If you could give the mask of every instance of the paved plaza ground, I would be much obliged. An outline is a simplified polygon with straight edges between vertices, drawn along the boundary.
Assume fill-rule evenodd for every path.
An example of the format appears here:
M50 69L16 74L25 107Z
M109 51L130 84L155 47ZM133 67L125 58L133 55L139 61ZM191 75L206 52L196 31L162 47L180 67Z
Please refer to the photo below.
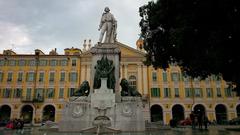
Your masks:
M166 127L162 128L163 129L154 130L143 132L137 132L125 133L127 132L122 133L118 133L118 135L239 135L240 133L240 131L237 131L225 130L231 128L237 129L236 128L240 129L240 126L210 126L208 130L200 130L198 129L192 130L191 127L170 128ZM0 130L0 135L22 135L20 134L27 135L92 135L92 133L64 133L53 131L39 131L39 127L26 127L25 126L23 134L21 131L13 130L7 130L1 127ZM105 133L101 133L99 134L103 134Z

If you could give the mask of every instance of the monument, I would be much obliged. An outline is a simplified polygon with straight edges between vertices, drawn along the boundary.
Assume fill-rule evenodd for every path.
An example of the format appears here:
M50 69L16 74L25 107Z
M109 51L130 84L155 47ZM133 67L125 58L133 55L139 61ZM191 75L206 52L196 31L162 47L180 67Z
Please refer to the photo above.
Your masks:
M140 93L136 90L130 87L127 80L123 78L120 82L120 68L120 57L121 53L119 48L116 44L116 34L117 22L113 16L110 12L110 8L106 7L102 16L100 23L99 29L101 32L98 44L90 50L92 55L91 70L91 79L92 85L85 81L81 84L79 90L75 94L65 105L63 112L63 116L61 121L59 124L59 131L72 132L76 131L83 132L107 132L130 131L145 131L145 123L143 115L143 105ZM120 92L120 85L122 90ZM105 39L103 40L104 35L105 35Z
M117 22L113 15L110 13L110 9L107 7L103 10L105 11L102 15L100 23L99 28L98 30L102 30L101 31L99 39L99 43L101 43L103 38L104 34L106 34L105 37L104 43L114 43L116 41L116 37L117 33L116 32L117 26Z

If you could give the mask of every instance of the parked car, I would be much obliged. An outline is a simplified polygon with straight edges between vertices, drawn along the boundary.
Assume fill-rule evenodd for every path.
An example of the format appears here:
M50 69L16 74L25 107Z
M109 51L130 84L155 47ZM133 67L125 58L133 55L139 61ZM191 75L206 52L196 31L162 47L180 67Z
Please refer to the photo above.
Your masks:
M186 118L186 119L179 121L179 125L184 126L193 124L192 123L192 122L190 118Z
M240 117L236 117L238 118L234 118L230 120L229 119L229 124L232 125L240 125Z

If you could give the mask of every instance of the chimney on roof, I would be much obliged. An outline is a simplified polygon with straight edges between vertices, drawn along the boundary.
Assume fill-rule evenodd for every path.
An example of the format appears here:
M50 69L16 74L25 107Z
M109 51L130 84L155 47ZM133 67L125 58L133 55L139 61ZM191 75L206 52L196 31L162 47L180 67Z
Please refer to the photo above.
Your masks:
M91 39L89 39L88 50L92 49L91 48Z
M83 46L83 51L86 51L86 45L87 47L86 40L85 38Z
M49 52L49 55L58 55L57 51L56 53L56 49L57 48L53 49Z

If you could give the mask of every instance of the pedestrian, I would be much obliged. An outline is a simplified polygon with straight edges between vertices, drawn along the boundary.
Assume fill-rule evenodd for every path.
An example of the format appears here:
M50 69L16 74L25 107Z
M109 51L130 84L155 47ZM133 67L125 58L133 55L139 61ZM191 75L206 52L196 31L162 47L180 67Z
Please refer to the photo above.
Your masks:
M192 129L195 129L195 116L193 110L190 114L191 123L192 127Z
M13 124L13 128L11 129L15 129L16 127L16 118L14 118L12 122Z
M174 118L170 120L170 127L174 128L177 127L177 123L175 119Z
M21 124L20 119L17 119L16 121L16 125L17 133L21 132L21 128L20 130Z
M205 130L209 129L208 128L208 125L209 121L207 116L205 114L204 119L203 123L204 121Z
M22 119L20 119L20 123L21 125L20 126L21 134L25 133L24 132L24 120Z
M198 121L199 129L202 129L203 119L203 114L200 112L197 117Z
M9 129L14 129L14 120L11 120L7 123L6 128Z

